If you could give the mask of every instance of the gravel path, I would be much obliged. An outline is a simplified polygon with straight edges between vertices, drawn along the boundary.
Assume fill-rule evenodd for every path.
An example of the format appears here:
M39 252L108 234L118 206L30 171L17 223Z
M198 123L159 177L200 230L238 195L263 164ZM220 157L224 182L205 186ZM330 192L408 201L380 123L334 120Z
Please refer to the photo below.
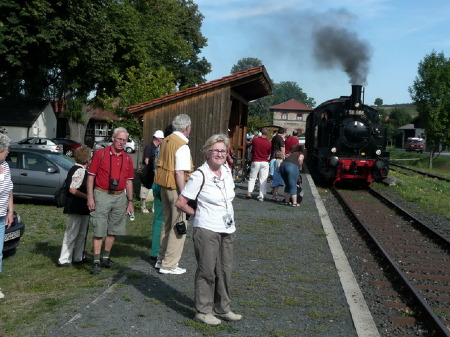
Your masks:
M237 196L234 203L238 228L232 291L233 299L232 310L245 316L241 322L225 323L218 327L207 327L194 321L193 282L196 266L190 227L180 267L187 268L187 273L180 275L160 275L144 260L137 261L128 267L123 277L100 296L88 304L69 312L61 312L60 325L47 336L184 336L293 336L348 337L357 336L350 312L307 180L303 178L305 198L300 207L294 208L273 202L269 193L265 202L260 202L255 199L245 200L246 184L239 184L236 190Z

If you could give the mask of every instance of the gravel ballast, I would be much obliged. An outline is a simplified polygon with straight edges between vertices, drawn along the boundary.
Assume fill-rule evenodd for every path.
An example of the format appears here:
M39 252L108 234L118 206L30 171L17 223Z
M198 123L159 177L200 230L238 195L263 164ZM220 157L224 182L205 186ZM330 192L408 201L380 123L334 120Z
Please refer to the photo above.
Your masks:
M237 238L232 286L232 310L245 316L240 322L226 323L214 328L208 327L194 321L194 289L193 284L196 265L192 240L192 228L189 228L184 251L180 266L188 270L184 275L161 275L145 260L136 261L127 267L122 278L96 299L86 300L84 305L71 311L62 312L59 326L54 328L48 336L207 336L290 336L351 337L357 335L349 308L309 185L309 179L303 178L305 197L300 207L291 207L272 201L270 193L264 202L256 201L256 191L252 199L245 200L246 183L237 184L234 204L237 229Z

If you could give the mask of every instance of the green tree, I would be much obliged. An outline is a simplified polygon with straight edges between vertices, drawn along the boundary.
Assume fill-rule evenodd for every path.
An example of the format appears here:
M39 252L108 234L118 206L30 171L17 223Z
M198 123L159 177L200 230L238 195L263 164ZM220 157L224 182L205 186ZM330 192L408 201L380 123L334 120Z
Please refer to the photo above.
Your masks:
M32 98L56 100L66 108L72 138L83 141L86 124L102 97L118 97L118 80L127 80L128 69L144 66L154 75L163 68L170 73L173 84L179 87L192 86L205 81L204 77L210 70L210 65L204 58L200 59L198 55L207 42L200 32L203 17L192 0L161 0L147 1L131 0L119 1L97 0L63 0L59 1L39 0L20 2L13 0L5 0L0 3L0 90L3 98Z
M255 67L257 67L263 65L262 61L261 60L257 58L248 57L246 58L240 59L231 69L231 74L249 69Z
M297 83L292 81L284 81L279 83L275 83L274 88L273 95L274 97L273 104L278 104L286 101L291 99L295 99L309 106L310 107L314 107L316 104L315 100L311 97L309 97Z
M143 135L142 124L142 120L134 117L127 112L126 107L148 101L172 93L176 90L175 84L175 78L173 74L169 72L164 68L154 71L149 67L142 64L139 68L131 67L127 70L125 75L116 74L118 96L120 99L113 97L106 97L102 98L104 107L114 111L120 120L110 121L114 128L120 126L125 127L132 137L136 139L142 139Z
M383 99L379 98L376 98L374 102L374 105L378 106L376 107L381 107L383 104Z
M448 146L450 140L450 60L446 58L444 54L433 51L420 62L418 68L418 74L409 90L412 99L415 104L425 130L426 141L430 151L429 164L429 168L432 168L432 164L435 152L438 145Z

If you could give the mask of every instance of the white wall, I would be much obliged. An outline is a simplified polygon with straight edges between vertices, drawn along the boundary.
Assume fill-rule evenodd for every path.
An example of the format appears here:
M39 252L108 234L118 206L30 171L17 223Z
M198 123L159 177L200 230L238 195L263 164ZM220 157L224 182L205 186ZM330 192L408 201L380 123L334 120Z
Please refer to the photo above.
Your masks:
M41 137L52 138L56 137L57 119L53 110L53 109L49 103L32 126L29 131L29 137Z
M16 142L27 137L27 129L26 127L22 127L6 126L5 128L9 137L10 138L12 142Z

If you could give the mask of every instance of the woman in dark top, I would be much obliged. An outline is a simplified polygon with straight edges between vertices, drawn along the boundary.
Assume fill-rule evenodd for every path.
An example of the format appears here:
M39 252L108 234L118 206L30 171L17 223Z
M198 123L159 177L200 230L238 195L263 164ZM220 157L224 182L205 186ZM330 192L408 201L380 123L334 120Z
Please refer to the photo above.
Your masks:
M303 146L299 145L291 147L291 153L286 158L280 166L280 173L283 180L285 184L285 198L283 201L284 204L288 204L294 207L300 206L297 202L297 184L301 169L303 164L304 156L303 150Z
M57 264L62 267L69 267L72 263L81 263L86 262L84 256L84 251L88 225L89 217L89 210L87 206L86 182L87 178L86 169L90 162L91 156L91 149L87 147L80 147L75 150L74 155L76 164L69 170L67 177L67 184L68 190L66 203L64 209L64 213L68 215L66 222L66 230L64 236L60 257Z

